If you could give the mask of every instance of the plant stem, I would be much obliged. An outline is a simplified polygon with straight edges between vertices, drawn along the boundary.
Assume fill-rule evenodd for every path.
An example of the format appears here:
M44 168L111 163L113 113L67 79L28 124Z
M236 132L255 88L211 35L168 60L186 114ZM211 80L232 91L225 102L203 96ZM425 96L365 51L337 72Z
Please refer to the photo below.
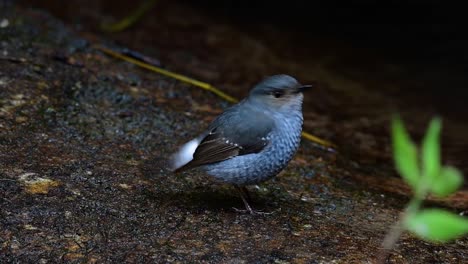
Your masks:
M407 219L418 212L423 200L424 195L417 195L411 199L407 206L405 210L402 214L399 220L394 224L389 233L385 237L382 243L382 245L377 257L377 263L384 263L388 257L390 253L391 249L393 249L395 245L404 231L404 224Z

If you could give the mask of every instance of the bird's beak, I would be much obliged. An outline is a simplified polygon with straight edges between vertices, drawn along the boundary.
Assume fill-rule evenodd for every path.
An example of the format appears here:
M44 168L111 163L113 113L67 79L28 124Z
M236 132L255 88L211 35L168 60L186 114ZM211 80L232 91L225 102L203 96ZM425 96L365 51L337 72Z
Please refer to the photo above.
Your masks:
M298 89L298 92L304 92L308 90L314 86L312 85L302 85L296 89Z

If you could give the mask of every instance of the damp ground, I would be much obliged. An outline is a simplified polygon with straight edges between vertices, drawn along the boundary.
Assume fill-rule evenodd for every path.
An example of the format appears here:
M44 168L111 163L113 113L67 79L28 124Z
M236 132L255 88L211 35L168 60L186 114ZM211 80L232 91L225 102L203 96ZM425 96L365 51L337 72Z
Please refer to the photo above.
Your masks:
M171 262L234 263L372 263L385 236L412 194L393 169L388 131L391 114L398 110L406 120L413 135L420 138L428 122L437 109L429 95L418 96L394 88L415 85L406 77L414 68L383 64L384 73L370 74L369 55L355 67L350 62L352 53L337 44L288 47L288 41L275 41L280 33L268 28L253 28L248 31L220 17L213 17L192 6L161 1L151 15L142 20L135 29L115 34L101 34L94 26L105 17L99 0L76 11L77 21L69 16L79 1L71 1L62 17L53 4L49 10L7 4L0 14L0 227L0 258L2 262L45 263L123 263ZM261 185L250 187L255 208L272 214L263 216L238 213L232 207L241 208L242 203L233 187L214 182L199 170L175 175L166 170L166 159L179 145L203 130L229 104L212 94L108 56L95 49L95 44L131 48L159 60L164 67L210 83L239 98L245 95L250 87L264 76L282 72L292 74L304 83L318 81L319 85L305 99L305 131L338 144L334 152L303 140L297 155L278 177ZM405 233L389 258L389 263L463 263L468 254L466 237L445 245L430 244ZM466 135L467 125L450 109L444 109L444 162L464 168L462 135ZM467 188L446 199L428 198L427 206L442 207L460 213L468 208ZM338 55L330 55L335 48Z

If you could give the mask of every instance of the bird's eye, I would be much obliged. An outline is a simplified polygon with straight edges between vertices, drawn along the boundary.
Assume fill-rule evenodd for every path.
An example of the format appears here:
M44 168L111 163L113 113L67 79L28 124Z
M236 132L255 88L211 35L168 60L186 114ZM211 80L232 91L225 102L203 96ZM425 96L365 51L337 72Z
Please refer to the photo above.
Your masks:
M272 94L275 98L279 98L283 96L284 94L284 92L282 91L273 91Z

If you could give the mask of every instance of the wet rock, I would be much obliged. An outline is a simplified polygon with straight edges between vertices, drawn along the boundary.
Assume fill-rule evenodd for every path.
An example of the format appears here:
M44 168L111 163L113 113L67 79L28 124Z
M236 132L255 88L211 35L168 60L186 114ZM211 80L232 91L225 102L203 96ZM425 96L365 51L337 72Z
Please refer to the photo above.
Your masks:
M54 263L62 261L95 263L112 262L162 263L168 262L259 263L360 263L372 261L385 233L396 220L408 198L408 191L398 185L392 166L376 167L385 162L385 147L371 153L353 151L363 144L366 151L389 143L372 133L375 126L382 130L382 119L361 118L361 104L356 114L338 106L340 113L328 113L328 106L338 102L352 102L344 92L326 96L324 117L314 125L320 133L346 139L337 153L330 153L304 141L296 158L279 177L251 189L254 207L273 213L268 216L253 216L236 213L232 208L243 205L232 187L217 183L198 170L176 175L166 170L167 155L188 138L204 129L212 118L229 104L206 92L108 57L94 50L66 25L44 12L10 6L9 27L0 32L2 49L17 60L0 60L0 227L0 259L5 262ZM217 25L217 40L211 42L209 50L197 41L212 27L194 9L161 4L154 28L162 34L156 34L154 49L166 59L171 68L216 79L219 71L220 87L246 87L265 73L286 69L277 67L276 55L266 46L226 25ZM389 260L393 263L463 262L466 254L466 238L447 245L430 245L405 234ZM289 69L304 69L303 77L309 75L311 67L300 67L295 61ZM354 85L337 76L330 76L341 80L342 86ZM434 201L439 206L448 205L451 201ZM52 55L60 52L67 56L56 59ZM100 38L87 31L86 36L96 40ZM289 65L290 61L281 58L281 66ZM197 72L190 69L208 63ZM71 58L76 62L82 62L82 68L73 64ZM259 62L245 62L245 56ZM217 43L225 43L226 47L216 47ZM235 58L228 57L230 48ZM186 21L198 21L196 26Z

